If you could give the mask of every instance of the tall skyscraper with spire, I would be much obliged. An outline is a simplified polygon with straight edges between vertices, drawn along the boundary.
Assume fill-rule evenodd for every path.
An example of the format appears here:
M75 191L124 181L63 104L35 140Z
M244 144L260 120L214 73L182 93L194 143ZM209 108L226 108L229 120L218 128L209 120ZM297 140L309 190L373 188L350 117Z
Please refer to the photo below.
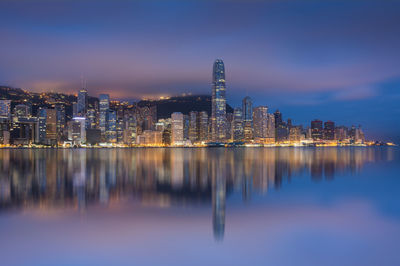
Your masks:
M221 59L217 59L214 63L213 68L212 93L212 104L211 127L211 136L213 141L221 141L225 140L226 132L226 95L225 74L225 70L223 61Z

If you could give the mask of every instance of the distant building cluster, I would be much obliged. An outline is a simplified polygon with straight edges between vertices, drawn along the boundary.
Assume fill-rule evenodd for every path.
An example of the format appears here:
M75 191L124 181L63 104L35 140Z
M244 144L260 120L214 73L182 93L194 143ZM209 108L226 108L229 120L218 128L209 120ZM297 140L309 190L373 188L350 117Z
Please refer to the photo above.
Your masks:
M157 106L153 105L140 106L118 101L111 101L108 94L100 94L98 98L90 97L86 89L81 89L76 96L76 102L70 103L66 100L46 99L46 105L36 106L34 114L31 102L26 101L15 104L9 99L0 100L0 145L23 146L39 145L72 147L85 146L174 146L253 145L338 145L365 144L365 136L360 126L354 127L337 126L331 121L312 120L309 126L294 125L291 119L284 120L282 114L278 109L272 114L267 106L254 106L251 98L247 96L243 99L241 107L234 108L232 113L227 111L225 75L225 69L223 61L218 59L213 64L212 83L211 114L206 111L173 112L169 118L157 118ZM67 115L66 109L72 107L72 116Z

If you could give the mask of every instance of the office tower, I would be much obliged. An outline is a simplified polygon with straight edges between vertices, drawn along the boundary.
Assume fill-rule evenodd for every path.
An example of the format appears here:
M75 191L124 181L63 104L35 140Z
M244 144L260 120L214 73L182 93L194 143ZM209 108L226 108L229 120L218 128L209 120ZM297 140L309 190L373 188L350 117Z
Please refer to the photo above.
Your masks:
M189 116L187 115L183 115L184 128L183 129L183 139L185 140L189 140Z
M335 140L342 141L346 140L348 137L348 128L344 126L340 126L335 128Z
M97 127L97 117L95 109L94 109L90 108L92 109L88 109L86 113L86 128L89 129L96 129Z
M300 126L295 126L291 125L291 127L289 129L289 141L292 142L300 142L298 141L302 140L302 127Z
M221 59L217 59L214 63L213 68L212 91L212 103L211 126L211 137L213 141L224 141L225 137L225 133L226 127L225 128L226 114L226 95L225 74L225 70L223 61Z
M199 118L199 113L194 111L191 111L189 114L189 140L190 140L192 144L198 141L199 139Z
M311 122L311 136L313 140L322 140L323 138L323 122L317 119L312 121Z
M209 131L208 127L209 127L208 115L206 111L203 111L199 113L199 141L207 141L209 137Z
M86 89L84 88L83 88L78 92L77 105L77 116L81 117L85 117L88 105L88 94Z
M171 118L172 122L171 123L172 127L171 128L171 144L174 145L183 145L184 137L183 133L184 127L184 116L182 113L178 112L174 112L173 114L172 112Z
M365 137L364 133L361 128L361 125L359 125L357 129L356 127L354 142L355 140L355 143L364 143L365 141Z
M86 143L86 122L84 117L76 117L74 118L73 119L73 139L75 142L75 144L81 144Z
M55 144L57 139L57 116L56 109L47 109L46 112L47 117L46 118L46 138L49 144Z
M276 110L275 114L274 112L275 125L276 129L279 125L281 125L283 120L282 119L282 115L279 110Z
M110 99L108 94L100 94L99 97L99 127L103 136L104 136L108 126L108 117L110 105Z
M57 131L58 139L62 139L65 135L66 117L65 107L64 104L57 104L55 105L57 124Z
M273 114L267 114L268 118L267 127L267 138L266 142L269 143L274 143L275 141L275 135L276 131L275 124L275 115Z
M231 141L233 141L233 131L234 117L233 113L227 113L226 116L226 140Z
M123 142L123 137L124 127L125 123L123 118L118 118L117 121L116 126L117 142L119 143Z
M117 124L116 113L114 110L110 110L108 113L108 117L106 135L107 142L114 143L118 142L117 141Z
M172 131L171 133L172 127L171 123L170 125L169 123L164 130L162 134L162 141L163 145L171 145Z
M267 137L268 137L268 107L264 106L258 106L260 107L255 107L253 110L253 117L254 135L254 139L258 141L263 143L265 142Z
M15 116L19 118L28 117L31 115L29 106L23 104L19 104L15 106L14 111Z
M247 96L242 101L243 122L244 126L244 139L245 141L249 141L253 139L253 117L252 102L251 98Z
M78 105L77 103L73 103L72 106L73 114L72 112L72 117L76 117L80 116L78 114Z
M57 118L56 109L50 109L40 108L38 112L38 129L37 127L38 132L37 137L38 135L38 142L44 144L51 145L56 144L57 138Z
M40 143L45 143L46 137L46 127L47 109L41 108L38 111L38 135L37 133L38 139L36 140Z
M334 140L335 138L335 123L331 121L326 121L324 124L323 138L326 140Z
M243 116L242 109L240 108L236 108L234 109L233 120L233 137L234 141L242 141L244 136L243 135Z
M0 100L0 118L6 118L10 119L11 117L11 100Z

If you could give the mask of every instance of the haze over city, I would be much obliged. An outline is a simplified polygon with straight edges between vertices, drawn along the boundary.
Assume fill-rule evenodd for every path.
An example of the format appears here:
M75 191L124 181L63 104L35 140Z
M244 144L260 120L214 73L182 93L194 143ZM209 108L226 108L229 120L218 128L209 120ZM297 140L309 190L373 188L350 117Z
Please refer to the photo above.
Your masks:
M400 94L398 88L400 84L400 38L398 31L400 24L400 3L396 1L354 1L239 1L142 1L6 1L0 1L2 16L0 31L3 40L0 51L0 84L35 91L58 91L74 93L81 87L81 76L85 77L89 94L96 96L100 93L108 93L114 99L136 99L166 95L178 95L183 93L210 94L211 80L211 63L217 58L222 58L226 66L227 100L231 106L240 105L241 99L247 95L252 96L255 105L268 105L271 110L279 109L286 117L294 119L297 123L308 124L310 119L333 120L340 124L350 124L356 121L366 129L370 138L399 142L400 128L398 124Z

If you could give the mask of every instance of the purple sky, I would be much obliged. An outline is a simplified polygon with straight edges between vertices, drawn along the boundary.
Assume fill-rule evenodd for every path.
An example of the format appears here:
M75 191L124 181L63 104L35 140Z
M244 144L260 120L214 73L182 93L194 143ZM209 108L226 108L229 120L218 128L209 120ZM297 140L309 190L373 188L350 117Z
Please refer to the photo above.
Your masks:
M2 20L0 27L0 84L42 91L50 90L75 92L80 87L82 74L87 81L89 93L95 95L101 92L109 92L113 98L136 99L146 96L172 95L186 92L210 94L211 71L213 62L217 57L224 60L227 72L227 92L228 102L235 106L240 104L240 99L247 95L254 97L256 105L267 105L274 109L280 108L286 118L291 117L299 123L306 123L315 118L336 120L339 124L362 124L371 136L391 140L399 140L400 127L398 123L400 93L398 89L400 85L400 1L272 1L98 1L1 0L0 5Z

